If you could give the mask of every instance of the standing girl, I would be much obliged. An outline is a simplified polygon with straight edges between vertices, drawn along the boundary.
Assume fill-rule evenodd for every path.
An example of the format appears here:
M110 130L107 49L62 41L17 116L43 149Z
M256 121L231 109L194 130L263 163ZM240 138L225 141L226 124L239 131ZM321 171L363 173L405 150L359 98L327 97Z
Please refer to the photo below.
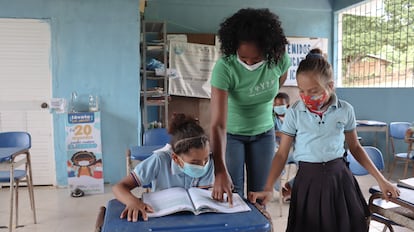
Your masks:
M242 196L244 195L244 170L247 169L247 191L262 191L266 182L262 177L268 175L274 153L275 139L272 116L273 100L287 76L287 71L290 65L290 60L285 51L287 40L284 34L278 17L267 9L249 9L240 10L222 23L218 33L221 44L222 57L217 61L213 70L211 81L211 139L215 165L215 181L213 191L213 199L223 200L223 193L227 193L231 204L232 183L234 183L234 190Z
M356 180L346 165L344 143L346 142L351 152L361 165L365 167L377 181L386 199L399 196L398 189L385 179L372 163L357 139L355 114L353 108L349 103L338 99L334 91L334 84L331 66L321 54L320 49L313 49L299 65L296 77L301 99L288 109L282 129L282 136L280 146L272 163L272 168L266 183L265 191L249 193L249 197L252 202L260 199L264 205L271 199L273 186L280 174L287 158L292 141L295 139L294 159L299 161L299 169L293 186L288 220L287 231L324 231L351 232L368 231L368 218L370 214L367 205Z

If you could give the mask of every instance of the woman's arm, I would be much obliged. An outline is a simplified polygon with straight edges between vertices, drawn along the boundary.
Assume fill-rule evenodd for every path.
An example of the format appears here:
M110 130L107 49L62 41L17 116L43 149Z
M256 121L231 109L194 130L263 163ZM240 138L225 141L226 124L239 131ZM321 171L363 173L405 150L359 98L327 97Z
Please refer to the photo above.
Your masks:
M399 192L398 188L397 188L384 178L384 177L375 166L363 148L360 144L357 138L357 134L355 129L349 132L345 132L345 139L351 153L360 164L374 177L380 186L381 190L384 194L384 199L388 199L391 197L399 197Z
M289 136L283 133L282 132L281 137L280 145L277 151L275 156L272 161L272 164L269 175L268 175L264 191L260 192L249 192L249 200L254 203L255 203L258 198L262 201L261 204L265 205L271 198L273 191L273 187L276 181L279 177L281 173L285 166L293 141L294 137Z
M282 87L287 78L287 72L284 73L284 74L280 76L279 81L279 88Z
M213 87L211 87L211 105L210 103L211 110L211 127L210 131L212 151L213 155L215 172L215 178L212 195L213 198L219 201L223 201L223 193L227 193L230 205L232 205L232 187L233 185L225 164L226 138L226 125L227 115L228 99L228 95L227 91L223 90Z

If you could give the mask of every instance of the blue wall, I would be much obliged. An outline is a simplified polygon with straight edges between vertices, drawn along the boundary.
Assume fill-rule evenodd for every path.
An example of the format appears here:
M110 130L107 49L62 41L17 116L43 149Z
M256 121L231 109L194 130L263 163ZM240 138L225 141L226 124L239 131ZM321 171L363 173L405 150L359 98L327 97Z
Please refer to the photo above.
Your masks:
M101 115L102 143L105 181L113 183L125 175L125 151L129 145L137 144L140 124L139 109L139 66L140 61L138 48L139 40L139 23L138 0L18 0L14 1L6 0L0 0L0 17L11 18L27 18L46 19L51 23L52 45L51 64L52 70L52 87L53 97L62 97L69 98L72 91L77 91L85 102L87 94L94 93L100 97ZM66 171L65 136L64 127L65 115L53 115L57 185L63 185L67 184Z

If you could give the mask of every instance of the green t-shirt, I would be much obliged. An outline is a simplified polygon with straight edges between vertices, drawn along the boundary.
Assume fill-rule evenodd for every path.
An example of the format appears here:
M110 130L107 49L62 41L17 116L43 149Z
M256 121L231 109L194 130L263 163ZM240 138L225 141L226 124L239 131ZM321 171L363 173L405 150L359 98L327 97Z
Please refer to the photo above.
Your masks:
M211 85L217 88L228 92L228 107L227 130L230 134L247 135L256 135L265 132L273 127L273 120L272 116L273 100L279 89L279 77L287 71L290 65L290 59L286 52L277 65L270 67L265 63L257 69L253 71L249 71L238 62L236 55L232 55L226 58L222 57L216 63L212 72Z

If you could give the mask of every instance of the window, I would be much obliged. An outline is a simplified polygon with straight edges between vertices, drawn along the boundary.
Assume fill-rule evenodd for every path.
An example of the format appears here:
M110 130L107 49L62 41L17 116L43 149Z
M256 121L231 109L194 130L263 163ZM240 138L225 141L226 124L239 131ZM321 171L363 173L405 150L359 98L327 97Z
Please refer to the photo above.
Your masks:
M339 87L414 87L414 0L368 0L357 6L341 11L338 15L338 40L337 83Z

